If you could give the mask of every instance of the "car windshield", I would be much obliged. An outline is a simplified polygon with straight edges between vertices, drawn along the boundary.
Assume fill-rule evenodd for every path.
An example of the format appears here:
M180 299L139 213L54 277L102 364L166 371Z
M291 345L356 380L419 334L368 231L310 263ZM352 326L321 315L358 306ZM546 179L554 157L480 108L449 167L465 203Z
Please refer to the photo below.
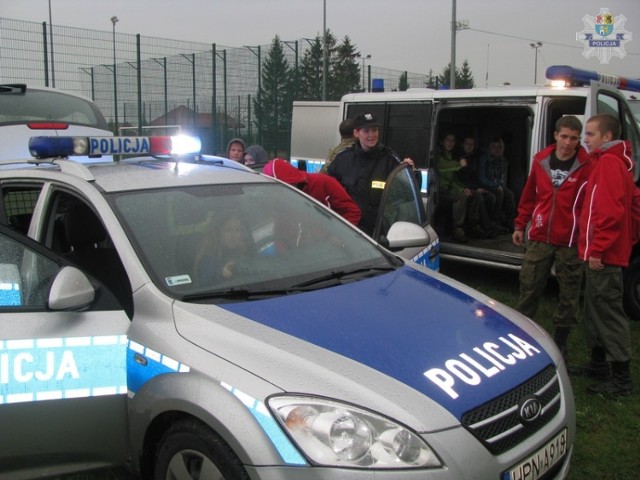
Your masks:
M88 126L106 130L107 126L105 119L93 104L81 98L51 91L27 89L23 92L16 92L12 91L0 92L0 126L33 122L44 122L58 121L76 125Z
M278 183L257 183L253 184L211 185L118 193L114 199L115 208L149 273L157 285L175 298L194 301L234 301L296 292L326 287L381 273L398 267L398 260L371 242L359 231L349 226L329 211L293 189Z

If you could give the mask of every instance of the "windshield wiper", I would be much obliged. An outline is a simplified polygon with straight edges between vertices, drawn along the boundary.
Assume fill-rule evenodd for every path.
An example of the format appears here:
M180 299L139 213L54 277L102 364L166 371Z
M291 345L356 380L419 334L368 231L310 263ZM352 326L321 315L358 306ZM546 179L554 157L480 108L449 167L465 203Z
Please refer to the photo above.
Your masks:
M280 289L260 290L240 288L228 288L230 289L186 295L182 297L182 301L192 301L214 299L218 298L232 300L249 300L285 295L293 292L288 289Z
M182 297L181 301L197 301L218 299L231 301L242 300L254 300L310 291L320 288L327 288L345 283L345 280L352 281L356 279L369 278L376 276L380 274L396 270L395 266L382 266L380 267L361 267L348 270L343 270L333 271L327 274L285 288L277 289L261 289L231 288L223 290L186 295Z
M291 289L299 290L300 289L305 289L305 287L315 286L327 282L331 284L326 286L329 286L343 284L345 279L351 280L374 277L380 274L395 270L397 268L393 266L386 266L374 267L368 266L366 267L360 267L349 270L337 270L329 273L292 286Z

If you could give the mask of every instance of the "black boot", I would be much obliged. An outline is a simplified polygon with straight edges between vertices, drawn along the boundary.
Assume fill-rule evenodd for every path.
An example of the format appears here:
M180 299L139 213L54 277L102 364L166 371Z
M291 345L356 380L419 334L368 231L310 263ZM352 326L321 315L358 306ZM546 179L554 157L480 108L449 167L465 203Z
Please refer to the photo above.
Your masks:
M612 368L613 372L611 378L603 382L588 387L587 392L593 394L601 394L614 397L630 395L632 388L632 382L630 372L630 361L624 362L612 362Z
M606 360L606 355L605 350L601 347L593 347L591 353L591 358L590 362L582 366L568 367L568 374L576 376L586 376L591 378L605 380L611 376L610 364Z
M561 326L557 326L555 330L554 336L554 340L560 351L566 363L568 359L568 338L572 327Z

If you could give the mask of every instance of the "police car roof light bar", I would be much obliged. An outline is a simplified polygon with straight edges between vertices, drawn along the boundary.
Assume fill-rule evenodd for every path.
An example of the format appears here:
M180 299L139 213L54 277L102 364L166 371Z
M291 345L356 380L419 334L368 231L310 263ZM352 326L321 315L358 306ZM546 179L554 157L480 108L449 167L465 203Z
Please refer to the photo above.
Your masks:
M61 158L73 156L89 156L94 157L106 155L141 155L145 154L162 156L171 155L183 155L200 152L201 146L200 138L183 135L175 136L139 137L61 137L47 136L31 137L29 144L29 149L32 156L38 159L49 158Z
M627 90L640 91L640 80L605 74L601 74L595 71L590 71L563 65L550 66L546 71L546 77L550 80L565 80L572 84L588 85L592 81L596 81L621 89Z

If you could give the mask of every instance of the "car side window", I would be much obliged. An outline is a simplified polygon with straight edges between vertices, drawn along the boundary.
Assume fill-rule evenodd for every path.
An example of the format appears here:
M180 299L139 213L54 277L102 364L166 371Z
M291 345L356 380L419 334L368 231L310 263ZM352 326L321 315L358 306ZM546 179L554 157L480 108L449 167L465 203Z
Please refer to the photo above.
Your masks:
M2 202L0 206L0 222L13 228L26 235L28 231L35 206L43 185L25 185L23 186L10 186L2 188Z
M403 221L413 223L422 226L426 224L426 214L420 194L419 185L410 167L406 164L401 164L390 174L387 180L378 216L374 238L379 239L387 234L392 224L399 221Z
M0 233L0 311L18 311L22 310L37 311L45 311L47 306L49 287L60 267L58 263L36 251L29 248L14 238Z
M94 309L103 310L125 310L130 319L133 314L133 302L130 282L123 264L99 215L91 208L87 202L76 196L63 191L58 191L53 196L47 217L48 221L43 235L43 243L98 282L93 284L97 287L97 300L94 305Z

